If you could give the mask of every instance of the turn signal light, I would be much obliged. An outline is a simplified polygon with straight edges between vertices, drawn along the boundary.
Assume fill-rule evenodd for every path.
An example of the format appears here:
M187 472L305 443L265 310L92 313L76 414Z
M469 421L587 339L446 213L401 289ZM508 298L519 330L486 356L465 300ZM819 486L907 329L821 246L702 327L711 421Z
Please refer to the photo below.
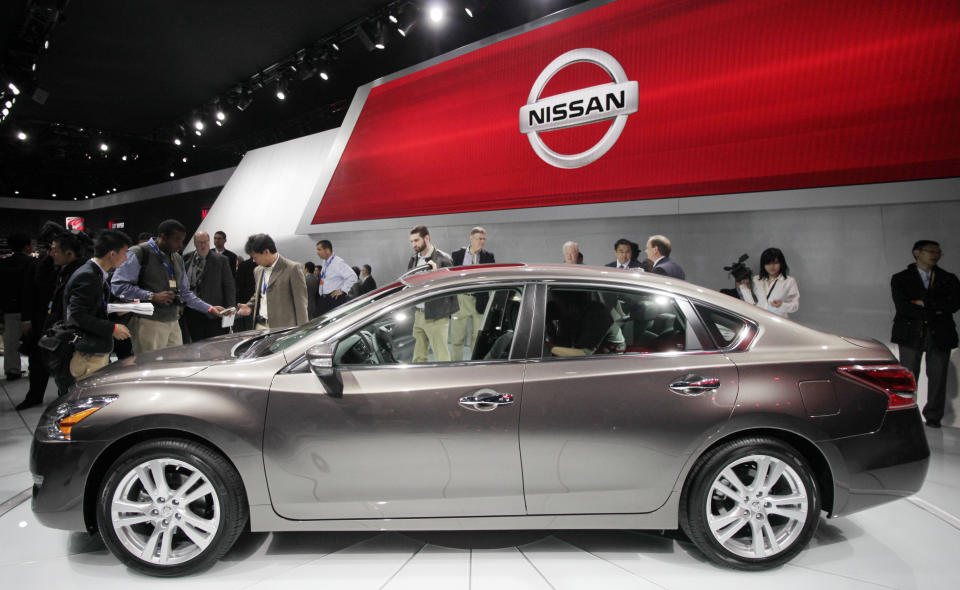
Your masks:
M62 434L69 440L72 429L72 427L93 413L102 408L99 407L93 407L65 417L58 421L57 425Z
M916 384L913 374L903 366L897 365L854 365L837 367L838 372L864 384L887 394L889 398L888 410L894 410L912 408L917 406L915 398Z

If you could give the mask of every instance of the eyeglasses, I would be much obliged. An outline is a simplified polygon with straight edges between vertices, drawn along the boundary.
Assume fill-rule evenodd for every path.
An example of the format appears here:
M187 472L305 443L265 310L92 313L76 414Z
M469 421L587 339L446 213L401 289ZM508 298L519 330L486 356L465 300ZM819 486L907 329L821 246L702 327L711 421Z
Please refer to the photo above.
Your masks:
M939 249L934 249L924 248L920 251L933 254L942 255L942 250L938 248Z

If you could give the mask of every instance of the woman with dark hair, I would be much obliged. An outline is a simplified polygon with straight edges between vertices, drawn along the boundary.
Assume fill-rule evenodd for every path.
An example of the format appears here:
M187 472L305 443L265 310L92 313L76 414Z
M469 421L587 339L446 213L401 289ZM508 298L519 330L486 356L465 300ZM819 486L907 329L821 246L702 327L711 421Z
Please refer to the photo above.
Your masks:
M742 283L739 288L742 299L781 316L787 317L799 309L799 293L796 278L789 276L789 268L780 249L771 247L763 251L760 260L760 271L758 275L754 276L752 292Z

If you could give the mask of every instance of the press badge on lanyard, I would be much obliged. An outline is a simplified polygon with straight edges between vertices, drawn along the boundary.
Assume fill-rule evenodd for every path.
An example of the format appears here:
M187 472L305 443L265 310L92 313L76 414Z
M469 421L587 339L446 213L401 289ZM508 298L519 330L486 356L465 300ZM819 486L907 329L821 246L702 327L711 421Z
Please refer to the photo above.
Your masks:
M154 242L149 242L149 244L160 260L167 272L169 277L168 284L169 288L173 290L177 290L177 283L174 277L174 270L172 266L165 261L161 253Z

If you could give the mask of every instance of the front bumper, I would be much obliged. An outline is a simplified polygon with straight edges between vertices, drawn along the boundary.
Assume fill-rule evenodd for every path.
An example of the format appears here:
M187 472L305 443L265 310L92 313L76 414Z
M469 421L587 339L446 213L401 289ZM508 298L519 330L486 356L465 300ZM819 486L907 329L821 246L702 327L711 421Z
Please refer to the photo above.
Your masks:
M835 473L834 506L831 516L845 515L912 495L922 488L928 469L930 453L919 408L888 411L879 430L873 433L831 441L831 445L845 468Z
M40 523L51 528L79 531L88 530L84 512L84 502L87 484L92 467L106 443L99 441L45 441L34 436L30 457L30 470L34 477L31 505L32 510Z

